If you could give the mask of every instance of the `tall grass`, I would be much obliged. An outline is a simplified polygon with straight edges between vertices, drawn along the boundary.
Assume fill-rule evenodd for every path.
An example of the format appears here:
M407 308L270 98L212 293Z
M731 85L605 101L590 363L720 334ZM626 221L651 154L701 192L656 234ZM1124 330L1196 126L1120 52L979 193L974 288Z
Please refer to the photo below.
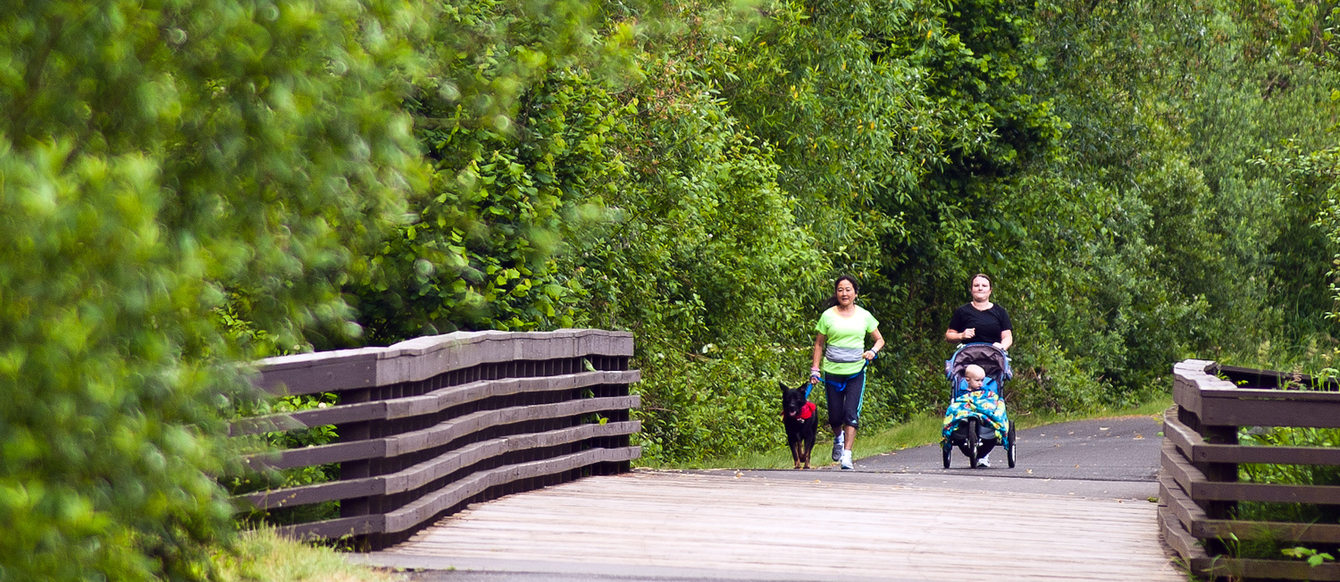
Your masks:
M404 582L408 579L405 575L349 562L340 552L324 546L312 545L283 537L270 527L242 532L233 548L219 549L212 558L220 573L220 582Z

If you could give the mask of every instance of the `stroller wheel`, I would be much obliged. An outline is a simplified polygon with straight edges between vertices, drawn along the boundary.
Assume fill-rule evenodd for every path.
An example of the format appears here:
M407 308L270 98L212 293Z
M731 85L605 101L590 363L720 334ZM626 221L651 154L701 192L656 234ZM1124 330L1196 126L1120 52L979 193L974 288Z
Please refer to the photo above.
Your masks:
M951 454L954 446L947 440L942 446L943 460L943 465L945 469L950 468L951 460Z
M974 417L967 420L968 433L967 437L968 441L967 447L969 451L969 467L974 469L978 467L980 440L980 436L978 433L978 419Z
M1007 458L1009 468L1014 468L1016 464L1016 448L1015 425L1013 421L1010 421L1008 432L1008 437Z

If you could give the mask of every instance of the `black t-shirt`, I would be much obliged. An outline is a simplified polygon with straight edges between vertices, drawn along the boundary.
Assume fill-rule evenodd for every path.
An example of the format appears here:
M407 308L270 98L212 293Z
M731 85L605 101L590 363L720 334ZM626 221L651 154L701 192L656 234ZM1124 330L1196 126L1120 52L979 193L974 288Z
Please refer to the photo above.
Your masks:
M969 303L961 306L955 310L951 318L949 329L957 332L961 332L969 328L975 328L975 336L964 343L994 343L1002 341L1002 331L1012 330L1012 325L1008 313L998 304L993 304L990 309L983 311L976 309Z

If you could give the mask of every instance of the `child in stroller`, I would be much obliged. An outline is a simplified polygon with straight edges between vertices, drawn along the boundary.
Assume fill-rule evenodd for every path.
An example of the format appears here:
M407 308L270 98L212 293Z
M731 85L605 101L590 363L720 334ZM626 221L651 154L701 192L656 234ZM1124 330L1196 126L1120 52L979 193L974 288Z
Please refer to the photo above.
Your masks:
M988 466L987 457L996 446L1006 449L1009 468L1015 468L1015 431L1013 422L1008 419L1004 400L1000 394L1001 385L1012 376L1005 353L991 344L978 343L963 345L946 364L946 376L951 381L952 399L944 416L941 442L944 468L950 468L952 452L955 446L968 457L970 467Z

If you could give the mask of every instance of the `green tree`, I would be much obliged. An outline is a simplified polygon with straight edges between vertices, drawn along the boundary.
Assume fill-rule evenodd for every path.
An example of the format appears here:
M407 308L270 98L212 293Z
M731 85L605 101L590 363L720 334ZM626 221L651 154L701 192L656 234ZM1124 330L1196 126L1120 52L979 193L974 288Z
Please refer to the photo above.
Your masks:
M415 10L400 2L122 1L91 3L56 0L18 3L0 14L0 343L0 519L11 525L0 544L0 578L19 580L136 579L205 579L210 548L228 534L232 509L215 481L226 461L225 396L248 384L236 362L258 354L224 331L224 308L268 332L287 350L304 343L304 331L347 318L338 286L359 257L402 212L405 191L419 179L408 119L395 111L403 73L412 61L406 36L419 19Z
M1153 385L1173 361L1192 353L1203 357L1256 351L1256 346L1315 332L1325 267L1315 260L1331 253L1309 226L1317 210L1316 194L1297 196L1287 193L1289 177L1253 160L1272 158L1282 142L1319 145L1330 139L1314 131L1318 120L1333 116L1324 78L1312 66L1271 47L1253 21L1275 21L1280 4L1265 13L1241 9L1234 3L1099 2L1046 4L1042 41L1052 66L1034 80L1055 87L1058 113L1074 124L1063 143L1068 155L1053 168L1057 181L1082 194L1099 220L1089 247L1057 247L1055 255L1088 267L1061 271L1060 286L1073 301L1042 305L1047 329L1078 340L1069 351L1122 393Z
M421 52L428 66L415 80L404 107L414 118L414 131L432 171L428 187L409 200L410 219L386 239L371 260L373 269L349 282L369 337L357 340L384 344L413 336L465 329L527 330L574 325L583 290L569 285L568 273L559 271L553 257L563 249L565 231L626 172L617 152L605 143L618 130L627 105L610 96L610 87L624 75L628 28L616 25L600 31L597 6L589 2L562 0L541 3L488 0L469 0L445 4L433 14Z
M721 454L737 448L755 449L776 441L771 420L776 404L776 378L799 376L803 356L788 350L812 323L805 321L823 288L822 261L806 228L793 215L798 202L779 187L772 148L749 135L698 75L698 69L673 52L644 63L648 82L632 89L639 109L621 146L635 180L606 195L605 204L615 220L572 237L575 248L567 258L591 297L589 320L595 325L632 329L639 339L638 357L645 370L642 382L645 453L656 460L677 460Z
M376 342L453 329L541 329L575 324L630 329L638 333L648 457L664 460L768 443L767 411L775 378L803 372L811 322L834 274L855 274L891 345L872 381L868 412L871 427L943 405L945 390L936 365L950 350L939 337L972 272L997 275L996 299L1012 310L1020 339L1015 355L1019 407L1070 410L1133 399L1163 387L1168 364L1187 354L1240 352L1300 328L1319 329L1314 313L1327 302L1321 257L1334 253L1325 231L1311 227L1331 183L1324 157L1331 138L1308 130L1329 116L1330 13L1302 3L1271 2L1252 12L1233 2L905 2L893 3L802 1L555 4L542 14L516 3L474 0L444 6L422 51L435 65L416 81L408 106L433 170L431 187L410 202L412 219L384 241L368 272L351 278L364 322Z

